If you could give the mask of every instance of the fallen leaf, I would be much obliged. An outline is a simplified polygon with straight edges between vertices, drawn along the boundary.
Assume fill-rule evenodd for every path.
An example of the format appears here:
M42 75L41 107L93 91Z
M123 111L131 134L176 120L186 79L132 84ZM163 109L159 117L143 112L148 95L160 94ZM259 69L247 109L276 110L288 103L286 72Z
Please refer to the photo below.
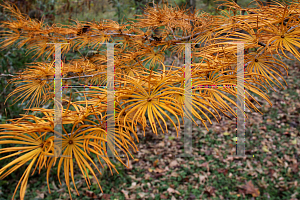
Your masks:
M207 155L211 155L212 153L212 151L210 150L206 150L205 153Z
M101 198L101 199L106 200L110 200L110 197L113 195L109 194L103 194Z
M189 182L190 177L189 179L189 177L185 177L183 180L186 182Z
M245 183L247 184L243 186L243 189L245 189L245 193L248 194L250 194L254 197L258 197L260 194L260 192L258 188L255 188L251 180Z
M131 190L136 189L138 186L136 182L132 182L132 185L127 189Z
M253 170L253 168L250 161L248 160L246 161L247 165L246 163L247 169L248 167L251 172Z
M202 167L206 168L208 166L208 162L205 162L201 164L200 167Z
M96 199L97 197L97 195L92 191L87 191L89 190L85 191L86 196L88 196L88 197Z
M159 143L155 146L158 147L165 147L165 145L164 141L163 141Z
M176 138L173 136L169 136L169 140L174 140Z
M146 197L147 193L140 192L140 193L137 194L142 198Z
M270 161L267 160L267 166L270 167L274 166L274 164Z
M200 174L199 178L200 184L204 184L205 180L206 180L207 176L201 176Z
M272 178L273 176L276 180L278 178L278 174L276 172L274 174L273 172Z
M240 188L239 187L238 192L240 194L235 194L239 197L241 193L245 199L245 190L244 190ZM229 193L232 195L233 195L231 192Z
M260 129L266 131L267 130L266 126L262 126L264 127L260 127Z
M226 136L230 135L230 132L227 132L227 131L222 134Z
M263 169L262 169L261 165L257 165L255 168L255 170L261 174L263 173Z
M299 169L299 166L298 168L299 163L296 163L292 165L291 168L293 172L294 173L298 173Z
M264 152L270 152L267 147L268 146L263 146L262 149Z
M171 195L173 193L180 195L181 195L180 192L170 187L167 189L167 192Z
M36 192L37 194L36 198L40 199L44 199L45 198L45 194L37 190ZM2 193L0 189L0 195Z
M171 177L179 177L179 174L175 172L172 172L171 175Z
M151 176L151 175L147 173L144 178L146 179L144 180L148 180Z
M161 173L166 172L164 171L166 170L157 168L153 171L157 173Z
M55 185L54 181L52 181L52 185L55 190L58 190L57 186Z
M220 173L222 173L226 176L228 172L228 169L218 169L216 170Z
M169 164L171 168L172 168L178 165L178 162L176 160L172 160L174 161L170 161L172 162Z
M209 162L205 162L201 164L200 167L203 167L207 169L207 173L209 170Z
M129 199L129 194L128 196L129 192L125 190L121 190L121 191L124 195L126 199Z
M213 188L215 187L209 186L204 190L204 193L208 194L209 197L214 196L215 196L215 190L217 189Z
M159 161L158 159L153 162L153 166L156 167Z
M156 173L158 174L154 174L155 179L156 178L159 178L163 176L163 174L161 173Z

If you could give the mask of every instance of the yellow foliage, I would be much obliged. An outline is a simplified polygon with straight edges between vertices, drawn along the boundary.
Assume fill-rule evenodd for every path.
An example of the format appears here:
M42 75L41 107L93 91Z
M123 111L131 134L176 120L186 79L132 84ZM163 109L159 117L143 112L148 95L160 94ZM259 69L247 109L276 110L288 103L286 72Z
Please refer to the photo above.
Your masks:
M132 158L131 151L136 151L135 138L138 142L137 128L141 126L145 133L148 121L153 132L159 134L158 125L163 133L168 131L167 120L174 126L178 135L180 123L186 109L184 105L184 76L185 66L165 65L167 51L171 52L171 58L180 58L184 55L185 45L176 43L192 43L192 58L191 71L192 85L188 86L192 91L192 115L204 124L211 121L208 115L209 112L217 121L221 114L237 116L234 110L236 103L228 96L237 95L237 89L233 87L198 87L206 85L215 86L236 85L237 45L232 42L241 42L245 44L245 100L247 108L260 111L250 99L254 93L271 104L267 95L259 87L283 86L279 80L283 80L280 68L287 70L287 65L281 61L282 56L289 57L285 52L290 52L296 59L300 60L299 50L300 46L300 4L294 1L288 5L281 3L274 3L267 7L259 5L252 8L241 8L236 3L227 1L224 5L229 9L223 11L222 15L214 16L198 10L193 14L178 7L173 8L167 4L147 7L143 15L138 16L137 21L122 24L109 20L103 20L99 22L77 22L72 26L54 25L50 27L42 21L32 20L24 15L15 7L6 2L2 6L11 12L12 20L2 23L4 41L0 44L2 49L10 46L18 42L18 48L27 43L29 52L34 52L36 57L50 57L54 52L54 46L46 43L70 43L62 45L62 54L88 46L92 50L98 50L107 43L123 43L115 46L114 52L115 78L115 117L107 113L107 88L91 87L90 91L79 91L75 94L84 94L85 101L75 101L63 98L62 125L72 124L72 130L69 134L63 127L61 152L65 157L58 158L48 157L54 155L54 137L50 135L54 130L54 110L41 107L46 104L53 101L53 89L54 62L35 62L12 80L14 84L20 84L7 98L19 93L14 102L21 100L30 102L29 108L35 101L34 108L26 109L29 113L0 126L0 144L19 145L0 149L0 154L11 153L9 156L1 157L1 160L15 156L20 156L0 169L0 179L4 178L24 164L28 165L16 189L21 183L20 198L24 199L28 179L32 168L47 168L47 183L53 164L58 164L58 179L62 165L64 169L64 177L70 193L70 175L78 194L74 180L74 167L78 166L89 187L90 183L87 170L93 175L101 188L95 172L89 163L100 173L99 169L90 156L95 154L101 164L101 158L111 169L115 167L111 162L106 152L108 137L105 122L114 118L115 126L115 156L123 152L127 159ZM63 63L62 68L63 85L68 84L72 80L86 81L85 85L106 84L107 56L105 51L101 51L91 58L82 58ZM80 29L88 24L90 30L83 33ZM120 162L126 165L121 158L117 157ZM42 117L34 116L37 111ZM243 9L246 15L239 15ZM196 121L189 116L197 126Z

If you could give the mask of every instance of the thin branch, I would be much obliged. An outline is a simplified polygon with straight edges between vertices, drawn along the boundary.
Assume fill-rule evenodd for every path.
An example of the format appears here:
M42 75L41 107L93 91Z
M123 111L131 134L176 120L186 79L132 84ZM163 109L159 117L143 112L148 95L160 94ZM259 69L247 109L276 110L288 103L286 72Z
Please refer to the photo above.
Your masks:
M121 33L105 33L105 35L123 36L136 37L142 37L144 39L152 41L155 41L155 39L151 37L144 36L131 34ZM207 32L207 30L204 30L206 31L196 33L192 35L187 36L179 38L177 38L174 36L174 32L173 35L175 38L175 40L171 40L172 43L172 41L174 42L181 41L185 40L192 39L197 36L201 34L203 34ZM73 40L81 37L71 37L69 38L64 38L67 40ZM90 35L87 37L93 37L102 36L102 34L98 34L94 35Z
M208 30L204 30L206 31L196 33L192 35L187 36L180 38L179 38L175 41L180 41L192 39L198 36L198 35L206 33Z
M4 76L3 77L7 76L14 77L18 75L6 74L0 74L0 76Z
M258 41L258 44L262 46L266 47L266 44L262 42Z
M144 36L131 34L121 33L105 33L105 35L108 35L121 36L137 37L141 37L145 39L150 39L148 40L154 41L155 39ZM68 38L64 38L67 40L73 40L81 37L70 37ZM90 35L87 37L94 37L101 36L104 34L98 34L94 35Z
M100 72L100 73L89 75L77 76L65 78L61 78L62 80L66 80L79 78L83 78L92 77L102 74L106 74L106 72ZM6 77L4 76L14 77L18 76L22 77L22 75L18 75L6 74L0 74L0 76ZM53 78L47 78L43 79L37 78L32 78L29 80L54 80L54 76Z
M170 28L174 38L175 39L177 40L179 38L176 37L172 28Z
M78 76L66 78L61 78L64 80L72 79L79 78L93 77L101 74L105 74L108 72L102 72L100 73L99 73L91 75Z

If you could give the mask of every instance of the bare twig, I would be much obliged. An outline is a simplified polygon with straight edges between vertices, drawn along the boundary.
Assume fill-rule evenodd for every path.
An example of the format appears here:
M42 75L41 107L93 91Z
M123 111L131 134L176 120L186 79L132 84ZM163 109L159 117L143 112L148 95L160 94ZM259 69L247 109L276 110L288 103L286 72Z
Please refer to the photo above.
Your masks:
M176 37L172 28L170 28L174 38L175 39L177 40L179 38Z
M0 74L0 76L4 76L3 77L7 76L14 77L18 75L6 74Z
M258 44L262 46L267 47L265 46L267 45L262 42L258 41Z
M103 72L99 73L91 75L78 76L66 78L62 78L63 80L67 80L71 79L80 78L92 77L102 74L106 74L106 72Z
M89 75L77 76L65 78L61 78L62 80L66 80L79 78L83 78L92 77L102 74L106 74L106 72L100 72L100 73ZM0 74L0 76L5 76L3 77L7 76L12 77L20 76L20 75L4 74ZM53 78L44 78L46 79L33 78L33 80L54 80L54 76ZM32 80L31 78L30 80Z
M155 39L149 37L138 35L131 34L121 33L105 33L105 35L108 35L121 36L137 37L141 37L145 39L150 39L148 40L154 41ZM64 38L67 40L73 40L78 38L80 37L72 37L68 38ZM104 34L98 34L94 35L89 35L89 37L94 37L101 36Z

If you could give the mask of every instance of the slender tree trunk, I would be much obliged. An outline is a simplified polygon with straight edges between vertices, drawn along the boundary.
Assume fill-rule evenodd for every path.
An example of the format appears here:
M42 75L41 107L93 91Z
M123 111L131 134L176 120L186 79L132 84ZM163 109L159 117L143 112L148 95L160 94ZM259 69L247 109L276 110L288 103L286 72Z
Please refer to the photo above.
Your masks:
M186 0L188 10L189 8L190 10L190 12L193 13L195 12L196 6L196 0Z
M120 25L121 21L121 12L120 7L117 8L118 16L118 22Z

